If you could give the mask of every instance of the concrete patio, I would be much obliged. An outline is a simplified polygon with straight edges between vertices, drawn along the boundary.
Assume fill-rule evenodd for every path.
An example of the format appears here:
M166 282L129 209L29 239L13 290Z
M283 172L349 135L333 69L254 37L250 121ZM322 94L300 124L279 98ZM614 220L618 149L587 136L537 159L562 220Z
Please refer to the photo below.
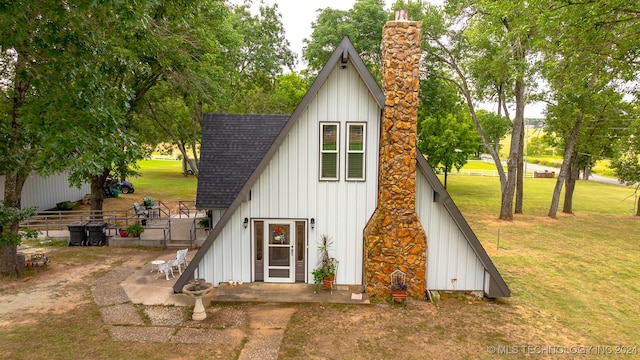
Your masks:
M369 297L361 292L361 286L336 285L333 290L323 289L317 290L314 284L287 284L259 283L244 283L240 285L229 285L228 283L214 284L212 303L330 303L353 304L369 304ZM173 293L173 287L179 275L177 270L173 279L170 275L167 281L164 274L159 274L155 265L148 263L127 277L120 285L133 304L189 306L194 305L194 300L186 295ZM166 255L158 257L159 260L167 260L175 258L175 251L168 251ZM189 260L194 257L196 250L189 252L187 258Z

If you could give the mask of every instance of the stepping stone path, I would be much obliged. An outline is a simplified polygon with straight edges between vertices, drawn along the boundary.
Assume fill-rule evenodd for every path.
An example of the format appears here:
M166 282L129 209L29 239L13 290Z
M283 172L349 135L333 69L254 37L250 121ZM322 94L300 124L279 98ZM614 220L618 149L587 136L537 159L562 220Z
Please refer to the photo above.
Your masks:
M174 306L132 304L126 293L119 284L125 280L136 268L129 266L120 266L112 270L96 281L92 288L92 294L96 303L100 308L101 316L113 341L127 341L202 344L223 344L227 347L241 348L239 359L243 360L258 359L265 360L278 358L279 349L290 318L295 312L296 308L272 304L249 304L236 307L207 307L207 322L185 320L185 308Z

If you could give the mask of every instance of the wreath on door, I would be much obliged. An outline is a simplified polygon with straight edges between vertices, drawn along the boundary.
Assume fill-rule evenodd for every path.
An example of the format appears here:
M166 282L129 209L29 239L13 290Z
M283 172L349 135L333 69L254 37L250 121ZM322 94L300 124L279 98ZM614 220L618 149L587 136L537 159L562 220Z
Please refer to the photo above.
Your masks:
M279 227L276 227L272 233L272 235L275 241L280 243L284 243L286 239L286 237L285 233L283 229Z

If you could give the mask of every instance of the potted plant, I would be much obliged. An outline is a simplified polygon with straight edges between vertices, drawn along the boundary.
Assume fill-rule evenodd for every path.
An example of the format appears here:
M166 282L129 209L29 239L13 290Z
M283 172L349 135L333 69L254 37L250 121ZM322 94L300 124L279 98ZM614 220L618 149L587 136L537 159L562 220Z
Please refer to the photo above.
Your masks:
M197 226L203 230L209 230L210 228L210 218L206 217L199 220L197 224L199 225Z
M119 228L118 231L120 237L126 237L128 236L126 231L127 230L123 228Z
M153 197L148 196L143 198L143 204L147 209L152 207L154 205L154 201Z
M145 230L143 226L138 222L135 223L126 228L126 232L128 236L133 237L139 237L144 231Z
M406 298L407 294L407 284L403 281L402 277L396 277L395 281L394 282L391 287L392 296L394 302L404 302Z
M318 246L318 250L320 253L320 259L319 266L311 272L314 277L314 281L317 287L321 284L322 282L325 288L330 288L335 279L335 275L337 264L337 260L329 255L329 249L333 243L327 235L322 235L320 239L320 243Z

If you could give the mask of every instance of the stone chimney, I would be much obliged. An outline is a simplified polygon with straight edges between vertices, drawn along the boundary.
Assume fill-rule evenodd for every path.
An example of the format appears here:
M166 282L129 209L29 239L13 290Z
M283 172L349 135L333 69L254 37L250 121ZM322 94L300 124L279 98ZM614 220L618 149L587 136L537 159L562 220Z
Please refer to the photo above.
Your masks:
M378 204L364 231L364 280L368 294L372 296L387 297L390 293L390 274L398 269L405 273L408 286L408 295L417 298L423 298L426 287L426 253L427 249L426 234L415 211L416 141L421 27L421 22L407 21L406 11L398 11L396 15L396 20L387 22L383 28L382 51L382 87L386 96L386 100L381 119Z

